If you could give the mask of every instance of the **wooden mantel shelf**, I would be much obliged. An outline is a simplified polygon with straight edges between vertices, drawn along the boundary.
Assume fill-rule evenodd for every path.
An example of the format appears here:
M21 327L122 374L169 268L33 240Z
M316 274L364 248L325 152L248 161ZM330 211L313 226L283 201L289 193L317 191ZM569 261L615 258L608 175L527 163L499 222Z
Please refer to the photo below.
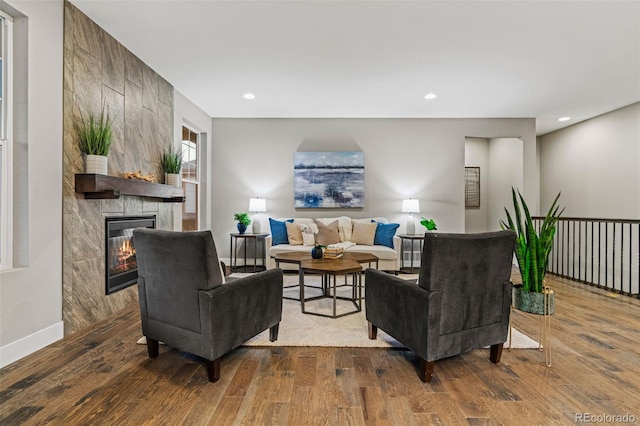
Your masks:
M112 176L96 174L75 174L75 193L83 193L86 199L116 199L123 195L129 195L161 199L163 202L184 202L184 193L182 188L162 184L154 183L133 179L128 179Z

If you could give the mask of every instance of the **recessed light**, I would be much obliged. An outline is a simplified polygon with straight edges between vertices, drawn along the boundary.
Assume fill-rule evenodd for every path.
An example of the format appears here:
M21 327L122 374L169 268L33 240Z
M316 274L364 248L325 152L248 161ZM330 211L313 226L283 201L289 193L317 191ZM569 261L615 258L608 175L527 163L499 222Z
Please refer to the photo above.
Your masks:
M434 93L429 93L424 96L425 99L430 100L434 99L438 96Z
M567 116L563 117L562 117L557 120L560 122L562 122L569 121L571 118Z
M251 100L255 99L255 95L252 93L245 93L243 96L244 99Z

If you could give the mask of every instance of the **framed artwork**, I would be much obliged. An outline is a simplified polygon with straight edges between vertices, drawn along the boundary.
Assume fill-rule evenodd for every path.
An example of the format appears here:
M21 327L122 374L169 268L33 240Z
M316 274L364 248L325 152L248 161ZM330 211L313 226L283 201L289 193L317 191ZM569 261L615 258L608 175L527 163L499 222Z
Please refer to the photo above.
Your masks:
M364 152L344 152L295 152L294 157L294 208L364 208Z
M465 208L480 208L480 167L465 167Z

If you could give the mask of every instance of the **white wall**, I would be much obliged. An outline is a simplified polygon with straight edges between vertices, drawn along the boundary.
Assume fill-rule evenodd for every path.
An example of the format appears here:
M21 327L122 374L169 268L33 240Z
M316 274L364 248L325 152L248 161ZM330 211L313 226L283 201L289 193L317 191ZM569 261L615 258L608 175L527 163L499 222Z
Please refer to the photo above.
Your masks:
M535 123L533 119L221 119L213 119L212 184L212 230L222 256L228 256L229 234L235 231L234 212L247 211L249 197L259 196L267 199L267 217L305 216L309 217L334 216L345 214L355 217L384 216L401 224L400 233L404 232L407 217L400 212L402 199L411 197L420 199L422 216L434 218L442 232L465 232L464 190L465 136L483 137L508 136L522 137L527 148L523 153L536 152ZM313 210L293 208L293 157L296 150L307 151L360 150L365 153L365 208L357 210ZM535 155L525 158L523 168L537 176L538 166ZM529 186L531 199L538 199L537 186Z
M632 105L540 137L541 172L540 187L541 206L545 213L559 191L561 190L560 205L566 207L563 217L640 219L640 102Z
M28 217L28 232L20 231L13 237L27 239L28 257L21 262L21 267L2 273L0 277L0 367L7 364L62 337L63 333L62 320L62 153L63 13L63 2L58 0L36 1L7 0L6 3L28 17L28 122L26 140L16 140L15 144L22 144L27 153L27 183L23 179L15 183L23 194L28 194L28 204L22 203L14 214Z
M212 118L203 111L178 91L174 89L174 139L175 147L181 149L182 131L182 126L186 125L190 128L200 133L200 197L198 201L200 204L200 229L211 229L211 197L210 193L211 171L211 156L210 154ZM174 214L178 217L181 217L182 205L176 203L173 207ZM180 226L180 221L176 220L173 225Z
M488 166L489 154L489 139L483 138L470 137L465 139L465 167L480 167L480 208L465 208L465 232L470 233L487 231L489 224L488 211L489 213L489 187L488 182L489 170Z
M524 147L521 138L490 138L489 143L489 166L488 181L490 186L488 201L489 206L488 217L488 231L495 231L500 229L500 220L506 219L505 206L513 213L512 188L517 188L523 195L532 214L536 214L532 206L537 204L535 199L524 191L523 159Z

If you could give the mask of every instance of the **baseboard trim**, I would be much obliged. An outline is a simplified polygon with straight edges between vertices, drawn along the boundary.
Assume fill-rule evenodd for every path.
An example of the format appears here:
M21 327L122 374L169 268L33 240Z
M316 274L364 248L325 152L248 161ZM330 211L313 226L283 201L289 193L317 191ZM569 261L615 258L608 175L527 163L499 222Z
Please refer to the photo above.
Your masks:
M0 369L46 346L63 338L64 336L64 326L62 321L61 321L37 332L1 347L0 348Z

